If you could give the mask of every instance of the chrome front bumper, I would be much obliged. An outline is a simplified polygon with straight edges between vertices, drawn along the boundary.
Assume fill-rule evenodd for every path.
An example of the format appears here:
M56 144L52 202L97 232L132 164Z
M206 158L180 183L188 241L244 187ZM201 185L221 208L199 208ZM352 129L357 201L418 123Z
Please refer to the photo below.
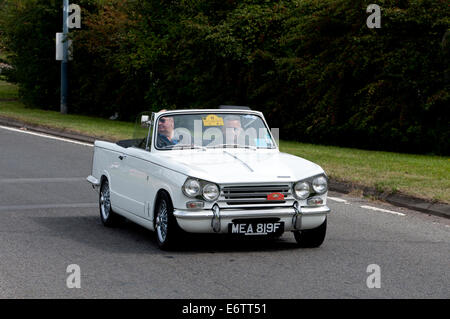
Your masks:
M228 233L228 225L233 219L250 218L266 218L271 217L279 218L284 224L285 231L289 231L315 228L322 224L330 210L327 206L309 207L285 207L261 209L220 209L216 206L216 210L201 210L193 211L176 209L173 213L176 218L179 225L182 229L188 232L199 233Z

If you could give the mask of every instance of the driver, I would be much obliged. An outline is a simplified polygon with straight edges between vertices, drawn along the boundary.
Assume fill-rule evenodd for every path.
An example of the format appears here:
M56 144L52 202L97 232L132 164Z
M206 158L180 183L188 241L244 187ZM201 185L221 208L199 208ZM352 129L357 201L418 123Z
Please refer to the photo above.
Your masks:
M165 148L169 146L175 145L179 142L178 140L174 138L174 118L169 116L159 117L158 125L157 146L161 148ZM160 112L167 111L165 110L161 110Z

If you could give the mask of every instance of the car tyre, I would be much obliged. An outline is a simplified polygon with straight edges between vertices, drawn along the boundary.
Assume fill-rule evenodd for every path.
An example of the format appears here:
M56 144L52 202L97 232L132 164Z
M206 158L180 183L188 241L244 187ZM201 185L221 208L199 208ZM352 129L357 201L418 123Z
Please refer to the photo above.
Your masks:
M156 240L158 245L160 249L165 250L170 250L176 247L179 241L182 231L177 222L173 214L173 206L170 198L167 193L163 192L159 196L155 206L155 230Z
M99 204L100 216L102 224L107 227L112 227L117 226L120 221L120 216L118 215L112 210L110 198L110 192L109 183L106 178L102 183L100 188L99 197Z
M305 248L314 248L318 247L322 244L324 240L326 235L327 223L327 218L319 227L313 229L309 229L300 231L294 231L294 236L297 243L298 247Z

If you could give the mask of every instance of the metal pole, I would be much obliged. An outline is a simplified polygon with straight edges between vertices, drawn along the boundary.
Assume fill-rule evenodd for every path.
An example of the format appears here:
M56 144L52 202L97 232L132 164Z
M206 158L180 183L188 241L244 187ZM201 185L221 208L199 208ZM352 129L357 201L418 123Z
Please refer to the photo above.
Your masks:
M68 27L67 22L68 18L69 0L63 0L63 59L61 65L61 97L60 112L63 114L67 114L68 110L67 104L68 86L68 81L67 77L68 73L68 43L67 39L68 31Z

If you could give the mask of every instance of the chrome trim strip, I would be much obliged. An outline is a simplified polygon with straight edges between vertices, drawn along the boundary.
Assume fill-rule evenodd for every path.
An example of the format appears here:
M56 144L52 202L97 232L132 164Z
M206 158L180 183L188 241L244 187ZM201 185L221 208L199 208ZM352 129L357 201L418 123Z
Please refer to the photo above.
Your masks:
M193 219L191 220L200 219L209 219L214 217L214 213L210 210L200 211L189 211L179 210L175 210L174 209L173 214L176 218L183 219Z
M317 207L300 207L300 211L301 213L306 215L319 214L325 214L330 213L331 209L329 207L325 206L319 206Z
M243 165L251 171L249 172L254 172L254 170L245 162L241 160L241 159L234 155L230 153L225 150L222 152L232 157L238 161Z
M220 210L220 218L250 218L273 217L291 217L296 214L294 207L286 207L282 208L275 208L277 209L268 208L267 210L233 209L224 209ZM178 210L177 208L173 213L176 218L183 219L189 219L193 220L198 219L211 219L215 216L212 210L193 211ZM303 216L319 214L326 214L330 212L330 208L326 206L321 206L319 207L301 207L300 209Z

